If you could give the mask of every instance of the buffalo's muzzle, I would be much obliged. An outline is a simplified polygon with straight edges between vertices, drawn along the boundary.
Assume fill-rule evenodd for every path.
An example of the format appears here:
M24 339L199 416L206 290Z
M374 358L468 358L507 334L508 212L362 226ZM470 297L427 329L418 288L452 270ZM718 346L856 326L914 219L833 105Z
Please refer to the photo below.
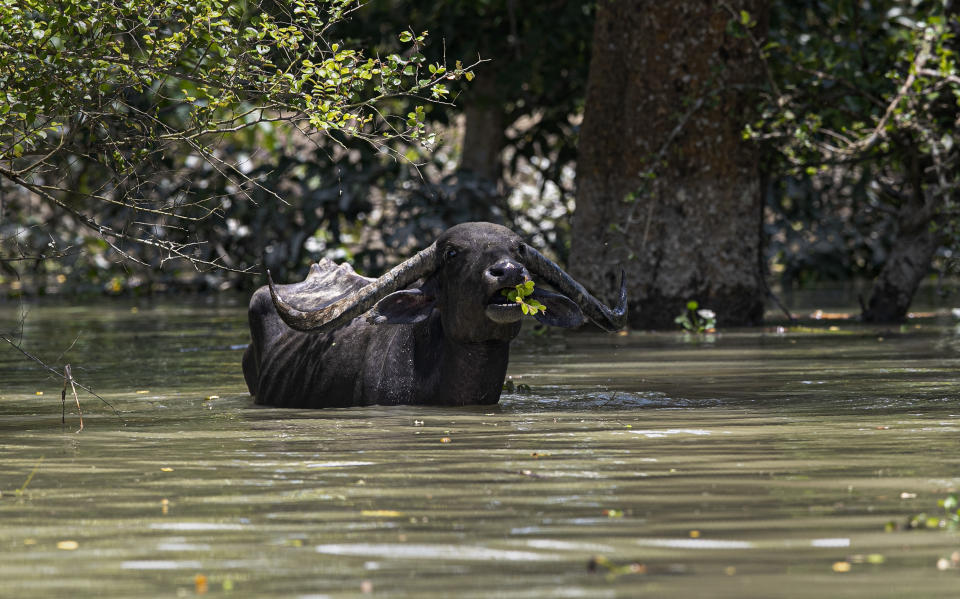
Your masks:
M498 290L505 288L511 288L528 280L530 277L525 267L521 264L512 260L504 259L487 268L484 274L484 278L490 289Z

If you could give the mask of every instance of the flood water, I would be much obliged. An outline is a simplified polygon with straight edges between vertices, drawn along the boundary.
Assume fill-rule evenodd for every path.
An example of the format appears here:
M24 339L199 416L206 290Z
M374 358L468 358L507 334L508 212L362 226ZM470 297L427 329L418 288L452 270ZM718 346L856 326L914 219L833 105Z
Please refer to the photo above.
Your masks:
M803 328L723 331L707 339L674 333L534 333L526 328L513 348L510 372L515 388L495 408L380 407L307 411L254 408L246 392L239 363L247 336L243 302L130 301L81 306L28 304L22 330L23 348L51 364L70 363L75 379L91 387L114 407L82 391L83 432L71 397L61 424L61 381L4 344L0 354L0 595L14 597L282 596L519 597L955 597L959 586L960 533L946 527L909 530L908 521L919 514L943 518L941 502L960 485L960 330L948 310L895 327L872 327L837 321L814 322ZM18 331L19 305L0 303L0 331Z

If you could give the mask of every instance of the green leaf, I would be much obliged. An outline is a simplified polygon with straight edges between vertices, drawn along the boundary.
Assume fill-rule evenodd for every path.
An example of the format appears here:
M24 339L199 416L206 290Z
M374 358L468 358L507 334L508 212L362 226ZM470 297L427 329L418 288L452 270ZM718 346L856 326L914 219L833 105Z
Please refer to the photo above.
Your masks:
M517 285L512 289L505 289L501 291L501 294L508 298L511 302L515 302L519 304L524 315L535 315L540 312L546 312L546 308L543 304L536 300L525 301L525 298L532 294L535 286L531 279Z
M942 502L943 506L945 510L951 511L957 509L958 505L958 496L955 494L949 494Z

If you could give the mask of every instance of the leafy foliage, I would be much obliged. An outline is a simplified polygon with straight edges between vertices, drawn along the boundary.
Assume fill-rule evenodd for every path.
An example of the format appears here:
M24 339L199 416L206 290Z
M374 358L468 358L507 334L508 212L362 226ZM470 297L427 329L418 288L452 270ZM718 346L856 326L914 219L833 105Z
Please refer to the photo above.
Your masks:
M229 266L228 253L209 247L201 234L208 220L219 219L237 203L286 202L279 190L267 186L268 172L256 170L276 160L264 154L282 144L312 147L327 154L345 142L364 141L395 155L397 142L431 145L435 140L427 130L425 103L450 99L449 81L473 76L460 62L453 68L425 58L426 33L400 32L401 50L382 57L332 39L332 29L361 5L355 0L308 1L174 0L146 3L135 0L66 0L54 4L30 0L0 0L0 179L21 192L22 202L40 201L50 218L77 234L71 239L55 236L48 222L37 226L53 239L49 257L81 250L92 242L106 244L115 256L158 267L170 259L185 259L196 265ZM47 257L27 255L21 248L23 209L7 208L19 228L0 239L11 261ZM414 100L405 114L392 113L390 103L400 97Z
M526 282L517 284L513 290L504 290L500 292L511 301L519 304L523 314L533 316L540 312L546 312L546 307L536 299L526 299L533 294L535 283L531 280L527 280Z
M958 11L954 2L880 2L806 1L774 4L768 40L754 39L763 44L769 75L761 116L743 134L770 147L768 171L785 175L774 179L768 191L776 229L770 250L779 254L788 278L802 278L805 272L819 271L834 279L854 273L874 275L886 259L886 250L900 226L936 226L948 245L957 238L954 219L960 183L960 154L955 139L960 98L957 58ZM740 35L758 35L749 27L740 27Z

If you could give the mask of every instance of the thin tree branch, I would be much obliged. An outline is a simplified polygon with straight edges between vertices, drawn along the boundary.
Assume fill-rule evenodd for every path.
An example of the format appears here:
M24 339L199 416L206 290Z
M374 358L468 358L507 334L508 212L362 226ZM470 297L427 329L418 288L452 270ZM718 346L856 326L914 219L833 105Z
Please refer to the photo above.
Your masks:
M19 343L15 342L4 333L0 333L0 339L8 344L26 357L35 362L45 369L54 374L59 378L66 378L66 374L50 366L36 356L23 349ZM72 379L71 375L72 384L78 386L92 395L97 398L111 409L119 419L120 414L111 403L88 387Z

